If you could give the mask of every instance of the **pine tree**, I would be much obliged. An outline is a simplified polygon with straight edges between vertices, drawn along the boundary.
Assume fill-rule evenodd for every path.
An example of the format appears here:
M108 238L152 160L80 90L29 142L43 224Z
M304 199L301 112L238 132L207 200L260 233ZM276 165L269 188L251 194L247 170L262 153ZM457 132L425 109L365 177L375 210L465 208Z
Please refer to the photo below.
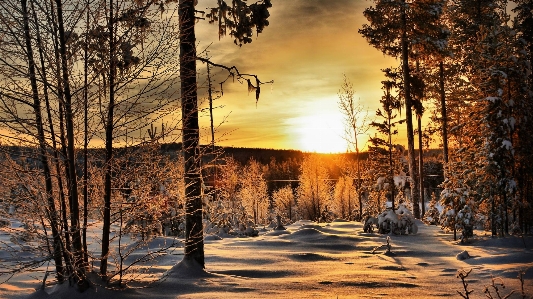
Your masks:
M515 165L514 172L519 175L516 176L517 184L517 197L513 207L513 219L518 222L521 232L527 232L533 224L532 210L533 204L532 200L533 196L533 190L529 187L533 182L533 153L531 150L533 143L531 138L533 125L533 74L532 70L533 62L533 2L529 0L518 0L516 8L513 10L516 15L513 24L513 28L517 33L515 45L516 49L515 57L517 58L516 65L522 75L523 82L515 90L520 90L520 98L515 104L515 108L516 120L514 145L515 151Z
M381 161L381 163L378 162L380 174L385 177L390 195L390 199L393 212L395 209L395 191L396 187L394 179L394 175L400 175L401 169L401 161L403 157L396 156L395 146L392 142L392 136L398 134L396 126L404 122L404 119L399 120L395 120L398 115L395 113L400 109L401 104L397 96L392 95L393 88L397 88L396 80L399 75L389 69L385 69L384 71L389 80L382 81L384 93L380 101L382 108L376 111L376 115L381 121L373 121L370 125L375 129L386 138L377 137L369 138L372 145L369 150L371 153L371 159ZM383 157L386 153L386 158ZM401 153L404 154L402 149ZM387 171L382 170L387 169Z
M433 42L426 42L431 40L433 26L428 26L434 18L441 14L444 2L436 0L420 1L412 1L400 0L390 1L374 0L376 6L365 9L364 14L370 23L364 25L359 31L371 45L377 48L387 55L394 57L401 57L403 81L403 93L405 106L408 146L409 170L412 186L411 191L415 218L420 218L419 197L419 184L417 175L414 146L414 134L412 116L413 103L411 89L411 71L409 63L413 53L413 46L418 45L423 49L435 46L440 47L444 46L441 40L437 39Z

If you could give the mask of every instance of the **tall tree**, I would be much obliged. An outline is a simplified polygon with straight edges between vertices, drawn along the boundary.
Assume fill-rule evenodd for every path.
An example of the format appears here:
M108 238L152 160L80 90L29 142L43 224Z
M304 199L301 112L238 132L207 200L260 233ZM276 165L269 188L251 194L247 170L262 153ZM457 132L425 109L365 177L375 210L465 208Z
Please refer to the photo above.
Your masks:
M360 135L366 134L369 128L369 124L368 113L364 111L364 107L354 99L354 94L353 85L345 75L339 94L338 106L344 116L344 121L346 138L356 152L356 180L355 189L359 203L359 213L358 217L362 217L363 212L362 195L362 173L360 153L359 143L358 139ZM348 204L348 213L352 214L351 197L349 197Z
M384 135L386 139L377 136L370 139L372 146L370 150L375 156L379 156L385 154L388 158L382 159L378 157L372 157L371 159L378 160L383 160L387 163L378 163L379 166L388 168L387 171L379 170L383 176L387 178L390 195L392 210L395 210L395 190L396 186L394 178L395 174L400 175L401 169L400 162L392 156L396 151L395 146L392 142L392 136L398 133L396 126L404 122L405 119L396 120L397 112L401 107L400 99L392 94L393 88L398 88L397 81L398 74L388 69L384 69L385 74L389 80L382 81L384 94L380 100L382 107L376 111L376 115L380 120L372 122L370 125L375 128L379 133Z
M517 193L519 200L515 205L513 209L513 219L519 219L519 227L522 232L528 231L533 222L531 216L531 211L533 195L533 188L531 188L533 180L533 166L532 140L528 137L532 134L533 122L533 74L532 70L533 64L533 1L527 0L518 0L516 8L512 11L516 14L513 24L513 28L517 31L517 38L515 44L517 50L515 55L517 59L516 67L521 69L521 73L526 74L525 83L526 89L522 88L522 100L517 102L515 106L517 124L515 132L516 136L514 144L516 151L515 157L516 165L514 171L520 175L516 177L517 181Z
M76 172L77 166L77 161L75 155L75 138L74 119L73 100L69 75L69 58L67 54L67 41L68 37L66 33L63 18L63 4L61 0L56 0L57 25L58 31L61 74L62 93L64 94L64 101L66 132L66 139L67 145L66 149L67 155L69 190L69 196L72 243L73 258L73 262L75 269L74 278L80 290L84 290L88 286L83 265L83 249L81 235L78 195L78 180Z
M413 54L413 46L420 41L428 40L430 35L426 30L429 21L442 13L443 1L439 0L412 1L402 0L385 1L381 0L373 0L376 6L365 9L364 14L370 24L364 24L359 33L363 35L371 45L380 50L387 55L401 58L403 81L403 93L405 108L408 145L409 172L411 179L411 195L413 203L413 210L415 218L420 218L419 189L414 148L414 135L412 115L413 103L411 89L411 70L409 66L409 61ZM434 41L435 46L441 43L438 39Z
M63 267L61 238L59 232L58 217L53 196L53 190L51 172L49 163L43 123L43 118L41 112L42 106L37 84L36 66L30 33L29 23L30 15L27 3L27 0L21 0L21 8L23 20L24 36L28 65L28 71L30 82L33 101L33 107L35 118L35 122L37 129L37 136L40 153L40 157L43 168L43 172L45 179L45 194L48 205L46 210L52 231L53 241L53 251L54 261L56 265L56 276L58 281L62 282L64 278Z
M202 213L202 195L200 165L199 136L196 70L196 49L195 26L196 22L195 11L195 0L179 0L180 57L181 99L183 135L183 153L184 157L186 196L186 235L184 260L194 260L204 268L204 255ZM272 7L270 0L266 0L248 5L244 0L232 0L231 5L222 0L218 2L218 7L212 8L207 16L211 22L218 22L219 30L219 35L228 34L234 38L235 44L240 45L252 42L253 30L254 26L258 34L269 24L267 20L269 16L268 8ZM256 99L258 99L260 91L260 83L256 76L257 84L254 88L248 79L248 87L256 90Z

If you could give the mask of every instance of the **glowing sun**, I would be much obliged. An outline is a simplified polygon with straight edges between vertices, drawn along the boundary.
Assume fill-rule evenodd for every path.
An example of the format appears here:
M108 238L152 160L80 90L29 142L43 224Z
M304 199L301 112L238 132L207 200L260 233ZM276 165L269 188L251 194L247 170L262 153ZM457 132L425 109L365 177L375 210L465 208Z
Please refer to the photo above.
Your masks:
M297 139L298 146L301 150L309 152L332 153L346 152L347 148L347 143L344 137L344 127L341 113L325 112L302 116L292 119L291 124Z

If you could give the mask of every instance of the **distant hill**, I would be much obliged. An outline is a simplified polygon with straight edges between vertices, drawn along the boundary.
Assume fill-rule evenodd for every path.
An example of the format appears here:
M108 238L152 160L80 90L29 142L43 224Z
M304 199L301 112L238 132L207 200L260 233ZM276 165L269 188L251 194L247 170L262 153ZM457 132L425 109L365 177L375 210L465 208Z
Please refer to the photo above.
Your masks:
M319 155L333 159L338 157L342 157L355 162L356 157L356 153L344 153L330 154L303 152L298 150L282 149L253 148L239 147L225 147L215 146L215 152L219 158L224 157L232 157L239 162L244 165L252 158L257 161L263 164L268 164L272 158L279 162L283 162L289 160L300 161L309 155ZM13 146L2 146L0 151L7 152L16 160L23 158L36 160L37 156L36 148ZM167 143L161 145L161 151L175 157L177 152L182 150L182 143ZM199 150L204 154L203 161L212 160L212 148L208 145L201 145ZM431 149L424 152L424 157L438 157L442 155L442 149ZM93 156L104 156L101 148L89 149ZM361 160L366 160L368 157L368 151L360 153ZM82 150L77 150L78 159L81 159ZM118 154L124 148L116 148ZM33 162L39 164L37 160Z
M278 162L283 162L289 160L289 159L298 161L302 160L307 156L317 154L322 156L335 157L344 157L352 160L356 159L356 153L348 153L328 154L303 152L298 150L284 149L251 148L241 147L224 147L216 146L215 151L219 156L226 157L232 157L237 161L244 165L252 158L262 164L268 164L273 157ZM182 147L182 143L172 143L168 144L162 144L161 148L163 152L170 152L181 151ZM209 156L212 151L209 145L201 145L201 152L205 153ZM361 159L364 160L368 158L368 153L364 151L361 155Z

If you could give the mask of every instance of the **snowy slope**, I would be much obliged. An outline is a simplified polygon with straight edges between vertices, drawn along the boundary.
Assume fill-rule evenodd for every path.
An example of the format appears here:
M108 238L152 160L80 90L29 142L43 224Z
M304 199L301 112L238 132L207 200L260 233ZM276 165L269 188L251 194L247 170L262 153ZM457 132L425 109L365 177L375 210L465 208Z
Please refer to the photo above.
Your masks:
M491 275L502 277L506 285L505 294L518 287L517 270L531 268L526 273L526 291L533 296L533 237L522 238L508 237L500 239L478 236L467 246L452 242L452 235L443 233L439 228L418 223L419 229L418 234L405 236L391 236L392 254L384 254L386 247L375 248L386 243L386 235L363 233L362 223L338 221L329 224L319 224L301 221L287 227L287 231L264 231L256 238L220 238L210 237L206 242L206 271L202 271L199 266L190 261L178 263L182 260L182 249L178 248L158 258L146 274L138 275L139 279L156 281L152 284L132 283L129 289L120 291L107 290L100 286L94 286L83 294L78 293L66 283L58 286L50 286L44 291L32 293L43 276L32 278L26 274L17 276L0 286L0 298L48 298L214 298L378 298L391 296L409 298L428 298L459 297L457 291L462 289L461 281L456 276L458 269L474 269L467 280L474 291L471 298L483 298L483 288L491 283ZM169 243L173 240L160 237L152 242L150 247L156 247L164 242ZM456 255L466 249L471 257L465 260L456 259ZM146 247L139 252L146 252Z

